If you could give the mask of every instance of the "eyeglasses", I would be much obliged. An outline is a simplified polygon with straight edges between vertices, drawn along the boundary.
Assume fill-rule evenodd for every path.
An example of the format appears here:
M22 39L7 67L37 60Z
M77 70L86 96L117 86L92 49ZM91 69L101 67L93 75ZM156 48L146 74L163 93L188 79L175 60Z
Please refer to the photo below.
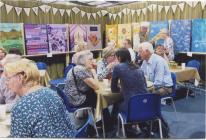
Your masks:
M6 82L7 81L10 81L10 79L20 74L24 74L24 72L18 72L18 73L11 75L13 76L5 77Z

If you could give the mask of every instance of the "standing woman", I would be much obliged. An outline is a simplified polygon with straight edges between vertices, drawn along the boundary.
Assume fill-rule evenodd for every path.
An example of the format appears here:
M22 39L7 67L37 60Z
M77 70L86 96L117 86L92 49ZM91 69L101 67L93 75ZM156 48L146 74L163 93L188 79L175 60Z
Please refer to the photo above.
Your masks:
M128 102L131 96L138 94L142 94L147 93L147 87L146 82L143 71L136 65L132 63L129 51L125 48L121 48L116 52L116 56L119 62L119 64L115 66L113 72L112 77L111 88L112 92L116 93L120 93L119 92L123 95L123 100L118 108L118 109L120 112L124 111L124 112L128 110ZM118 86L118 82L120 79L120 87Z
M19 101L13 106L11 113L11 137L27 137L34 138L32 137L41 138L61 138L74 137L75 130L68 116L67 110L58 94L53 91L49 88L40 86L40 77L38 69L35 63L27 59L22 59L14 62L8 63L4 66L4 71L6 79L6 83L9 89L17 94L21 97Z

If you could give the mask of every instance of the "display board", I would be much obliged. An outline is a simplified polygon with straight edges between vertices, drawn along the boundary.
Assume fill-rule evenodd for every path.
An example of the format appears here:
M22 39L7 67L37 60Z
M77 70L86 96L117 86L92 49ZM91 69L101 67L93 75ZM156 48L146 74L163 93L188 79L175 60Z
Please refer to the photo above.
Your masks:
M133 40L133 47L134 49L138 48L138 46L140 43L140 34L139 36L140 30L140 24L138 23L133 23L132 26Z
M192 50L191 48L192 52L206 52L206 19L196 19L192 21Z
M150 28L150 22L140 22L140 30L139 34L140 38L140 43L143 42L148 41L148 39Z
M180 52L186 52L190 51L191 35L191 20L172 20L171 22L170 35L173 40L174 44L174 49L175 53Z
M78 45L78 43L87 42L87 26L85 25L71 24L73 25L69 25L70 35L70 50L72 51L76 50L74 48L75 45Z
M123 46L123 41L124 43L125 39L127 39L131 40L132 36L131 31L131 24L118 24L118 45L116 46L121 47Z
M106 46L108 42L115 42L117 45L117 37L118 29L118 25L106 25Z
M68 31L67 31L68 29L66 24L48 24L47 27L48 38L49 46L49 51L50 53L67 52L68 50L69 42Z
M0 46L1 46L7 50L8 51L12 48L16 48L20 50L23 55L25 53L24 46L25 46L24 41L24 37L23 24L21 23L0 23Z
M28 55L41 54L49 53L48 52L48 45L47 32L46 23L45 25L41 24L26 24L24 25L25 33L25 41L26 51Z
M87 35L88 47L91 51L92 50L102 49L102 45L101 32L101 26L99 25L87 25Z

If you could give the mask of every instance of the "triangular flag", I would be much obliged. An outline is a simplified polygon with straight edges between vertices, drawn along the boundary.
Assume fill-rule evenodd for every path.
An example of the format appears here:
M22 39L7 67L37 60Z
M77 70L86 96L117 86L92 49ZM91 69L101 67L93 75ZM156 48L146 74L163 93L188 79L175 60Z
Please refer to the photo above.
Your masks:
M170 6L165 6L165 10L166 14L167 14L170 8Z
M112 15L113 14L109 13L109 17L111 20Z
M118 14L113 14L114 21L116 19L117 15Z
M91 13L87 13L87 18L90 19L91 15Z
M69 17L71 14L71 9L67 9L66 11Z
M139 9L140 10L136 10L138 16L140 16L141 10Z
M160 13L162 10L163 6L159 5L158 6L158 12Z
M196 6L198 3L198 1L193 1L193 7L197 7Z
M101 12L99 10L97 13L100 18L101 16Z
M136 11L135 10L131 10L132 16L133 17Z
M147 8L143 8L142 11L145 16L146 14L146 12Z
M151 13L153 10L153 5L149 5L148 8L150 11Z
M173 13L177 12L176 11L177 5L173 5L171 6L172 8Z
M0 6L1 8L4 4L5 3L0 2Z
M47 5L45 8L45 12L48 13L51 8L52 7Z
M30 8L23 8L27 16L29 16L30 12Z
M19 16L22 11L22 8L20 7L15 7L16 12L18 16Z
M93 18L96 19L96 13L92 13Z
M65 11L65 9L59 9L61 16L63 16Z
M38 7L33 7L32 9L37 16L38 14Z
M102 14L102 16L104 16L109 12L105 10L101 10Z
M206 2L205 1L201 1L201 5L203 10L206 4Z
M13 6L12 6L5 4L6 6L6 10L7 14L12 10Z
M199 1L193 1L193 5L191 6L196 7L196 5L197 5Z
M131 11L131 9L127 8L127 13L128 15Z
M41 10L45 13L46 11L46 6L48 5L42 5L40 6L39 6Z
M182 12L184 9L184 7L185 3L181 3L179 4L178 4Z
M121 19L122 12L120 11L118 14L118 15L120 18Z
M193 7L193 2L191 1L186 1L187 4L191 7Z
M55 15L58 10L57 8L52 7L53 15Z
M72 8L72 9L75 14L76 14L81 10L79 8L75 7Z
M85 16L86 12L82 11L81 10L81 14L82 18Z
M154 12L157 8L157 5L155 4L153 4L153 10Z
M126 16L127 10L127 9L125 7L122 11Z

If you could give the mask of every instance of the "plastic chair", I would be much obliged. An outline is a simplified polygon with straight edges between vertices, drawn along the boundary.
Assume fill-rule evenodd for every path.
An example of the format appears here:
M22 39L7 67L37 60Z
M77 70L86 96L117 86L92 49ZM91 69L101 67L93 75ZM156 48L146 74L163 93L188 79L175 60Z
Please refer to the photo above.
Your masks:
M161 114L160 101L160 95L156 94L145 94L147 93L143 94L136 95L130 98L128 105L128 111L126 112L122 112L118 114L118 132L119 134L120 124L119 122L121 122L123 136L126 137L124 125L127 123L136 122L142 122L154 120L158 120L159 124L160 138L163 138L162 131L161 118L162 118Z
M197 69L198 72L200 68L200 62L194 59L195 60L191 60L187 62L186 66L188 67L192 67ZM194 80L190 80L192 81L188 81L184 82L185 86L188 88L187 93L186 99L187 97L188 99L189 91L189 90L192 84L193 85L194 84ZM194 91L195 96L196 94L196 92ZM195 87L197 86L192 86Z
M161 100L165 100L170 99L172 103L174 111L175 111L176 118L178 121L176 108L173 98L177 97L176 96L176 74L175 73L171 73L171 77L173 82L172 91L172 93L169 93L163 96L161 96Z
M70 69L71 69L76 65L73 63L69 63L69 64L64 70L64 76L62 78L51 80L49 82L51 86L51 88L55 90L55 89L59 87L59 85L64 84L66 79L67 73L68 73Z
M47 64L43 62L36 62L36 64L39 70L46 70L47 68Z
M65 104L67 110L70 112L75 114L76 112L86 110L88 114L88 117L93 121L89 121L93 123L89 123L92 124L96 132L96 136L99 137L99 135L95 121L94 116L92 112L92 108L91 107L77 108L71 106L73 105L69 104L69 100L65 93L61 89L57 88L57 92L59 96L63 99L63 103Z

